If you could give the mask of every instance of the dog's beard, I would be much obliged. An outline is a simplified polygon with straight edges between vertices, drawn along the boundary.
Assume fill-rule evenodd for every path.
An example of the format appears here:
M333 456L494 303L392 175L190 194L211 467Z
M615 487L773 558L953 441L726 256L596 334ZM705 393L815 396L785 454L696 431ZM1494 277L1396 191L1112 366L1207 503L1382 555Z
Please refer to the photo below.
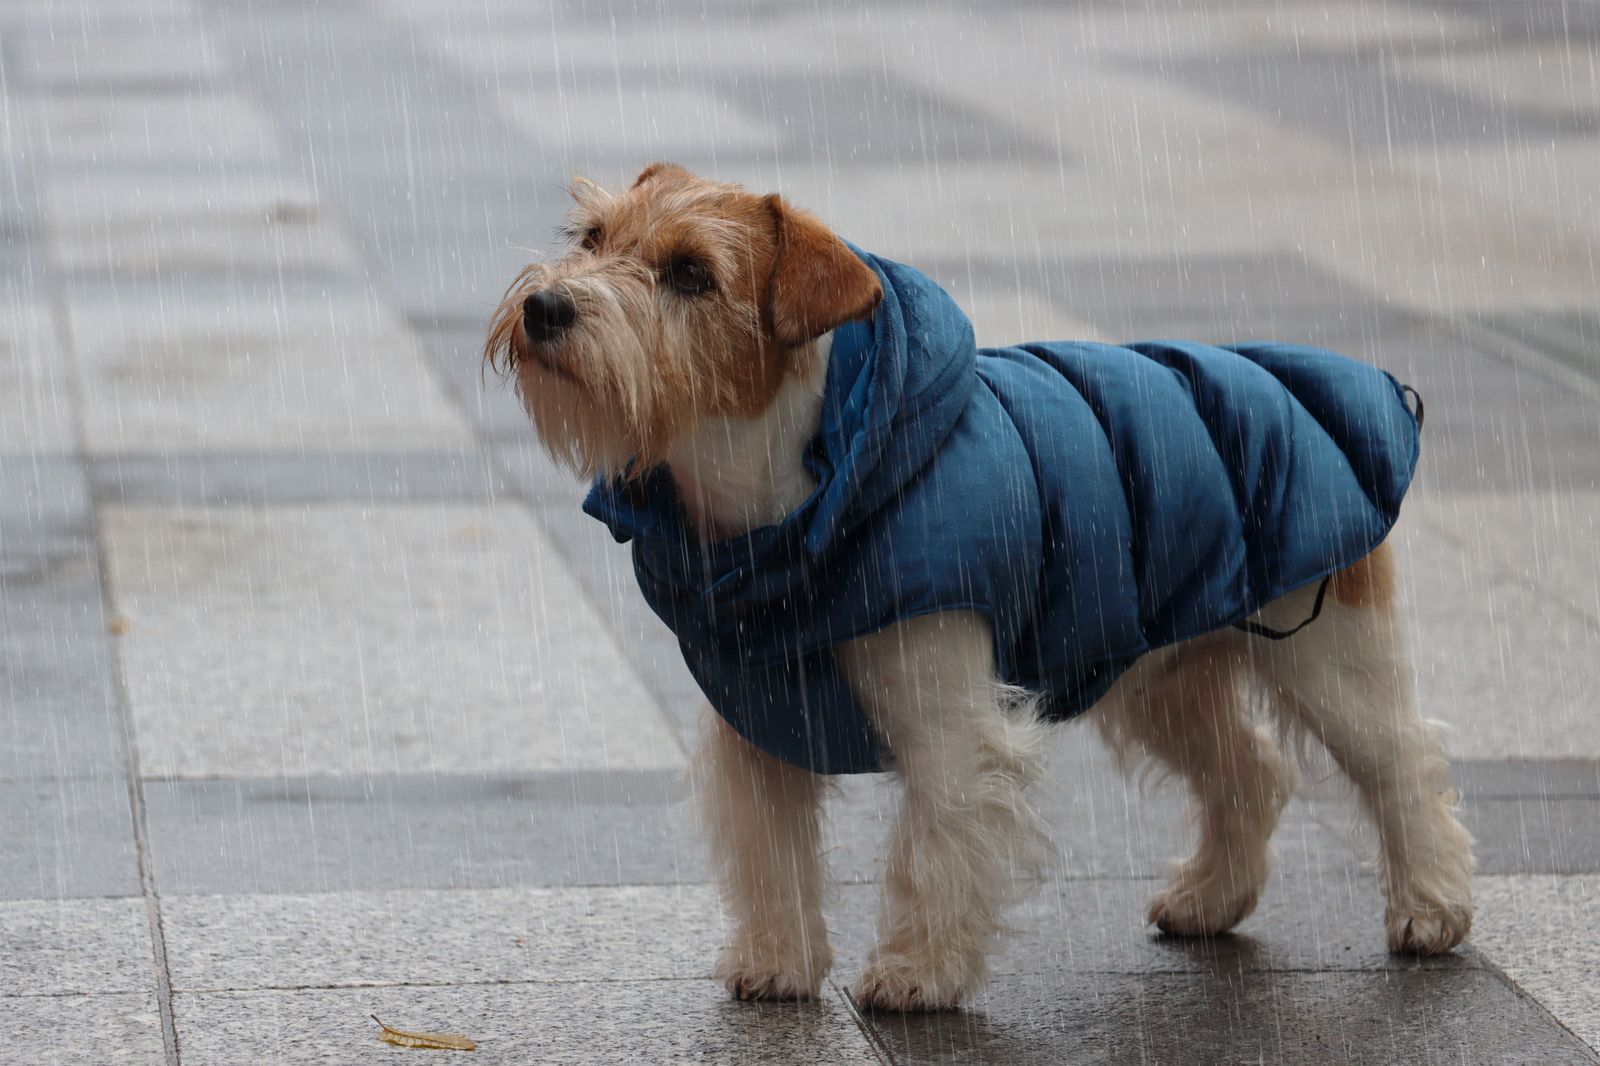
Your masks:
M512 373L519 395L545 448L555 459L584 477L636 475L664 462L673 441L692 428L699 385L693 361L673 353L664 342L673 327L663 321L653 280L643 265L623 262L560 277L554 267L538 265L523 272L496 313L486 351L488 365ZM556 344L533 344L522 326L522 303L531 291L558 285L577 305L576 321Z

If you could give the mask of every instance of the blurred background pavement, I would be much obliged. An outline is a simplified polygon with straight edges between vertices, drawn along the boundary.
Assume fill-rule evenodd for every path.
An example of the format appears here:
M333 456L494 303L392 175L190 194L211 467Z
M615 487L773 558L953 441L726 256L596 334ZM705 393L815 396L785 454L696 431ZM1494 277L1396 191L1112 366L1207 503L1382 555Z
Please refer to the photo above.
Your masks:
M9 1024L0 1059L22 1063L363 1063L394 1056L367 1019L474 1035L485 1062L1600 1062L1600 1017L1600 5L1585 3L899 3L427 0L7 0L0 8L0 998ZM576 508L582 489L542 458L515 400L478 367L484 322L515 270L553 242L572 173L618 183L658 158L789 196L865 248L918 265L955 293L987 343L1054 338L1276 339L1321 344L1384 365L1428 398L1422 473L1400 531L1422 700L1443 723L1479 851L1481 916L1466 950L1425 964L1384 955L1380 900L1337 788L1311 780L1278 831L1279 868L1256 917L1215 943L1170 943L1141 928L1144 901L1184 844L1180 797L1123 784L1086 730L1063 730L1044 797L1066 858L1062 870L1023 910L991 987L969 1011L929 1017L860 1017L845 995L868 948L881 839L894 797L881 781L849 781L834 829L836 972L818 1005L738 1005L708 979L720 921L679 783L700 702L668 636L640 602L625 555Z

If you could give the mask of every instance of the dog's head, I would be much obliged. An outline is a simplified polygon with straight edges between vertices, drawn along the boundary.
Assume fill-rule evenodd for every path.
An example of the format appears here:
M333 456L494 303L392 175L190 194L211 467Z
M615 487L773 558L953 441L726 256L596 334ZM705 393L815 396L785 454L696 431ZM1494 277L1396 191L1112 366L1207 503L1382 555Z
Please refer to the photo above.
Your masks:
M664 462L674 443L711 417L756 417L768 407L787 375L808 373L815 339L844 322L870 315L883 295L875 274L817 219L772 195L756 196L735 185L708 181L674 165L657 163L645 169L625 192L612 193L582 178L573 183L574 207L566 231L570 245L562 259L528 266L514 281L493 317L484 353L487 364L510 375L547 449L583 474L639 472Z

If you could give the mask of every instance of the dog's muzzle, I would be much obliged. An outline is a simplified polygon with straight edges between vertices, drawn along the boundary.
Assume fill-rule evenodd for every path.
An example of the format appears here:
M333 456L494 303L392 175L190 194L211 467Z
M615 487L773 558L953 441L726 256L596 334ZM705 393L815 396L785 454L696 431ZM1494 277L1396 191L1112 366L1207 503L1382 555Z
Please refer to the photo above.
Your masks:
M535 342L548 342L558 339L577 319L577 307L569 295L556 290L544 290L529 295L524 302L523 327L529 339Z

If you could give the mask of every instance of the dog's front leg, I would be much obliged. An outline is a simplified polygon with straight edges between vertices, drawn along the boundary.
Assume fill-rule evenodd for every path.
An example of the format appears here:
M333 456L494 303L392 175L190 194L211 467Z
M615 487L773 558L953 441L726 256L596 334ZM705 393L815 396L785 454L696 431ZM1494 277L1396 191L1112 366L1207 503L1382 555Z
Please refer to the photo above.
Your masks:
M739 999L807 999L815 996L833 961L821 908L825 869L820 855L820 810L824 779L775 759L750 745L713 712L695 767L696 785L709 837L713 864L734 929L714 972Z
M983 616L966 611L917 618L839 647L838 656L851 685L892 752L905 792L890 851L878 941L854 994L863 1007L888 1010L922 1010L954 1007L982 986L1004 908L1032 883L1052 852L1047 834L1022 790L1042 769L1045 728L1037 719L1032 699L995 681L989 624Z

